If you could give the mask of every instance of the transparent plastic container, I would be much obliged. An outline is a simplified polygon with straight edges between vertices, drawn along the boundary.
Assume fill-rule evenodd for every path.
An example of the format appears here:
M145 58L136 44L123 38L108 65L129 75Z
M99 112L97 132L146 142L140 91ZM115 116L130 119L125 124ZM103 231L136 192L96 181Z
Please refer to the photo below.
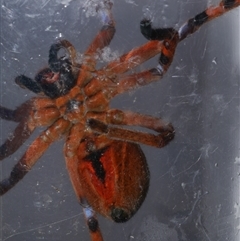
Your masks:
M239 9L236 9L206 24L197 32L183 41L178 45L172 65L162 80L117 97L112 102L112 107L160 117L172 123L176 131L175 139L163 149L146 146L141 146L147 158L151 175L150 186L147 197L140 209L129 222L118 224L99 216L99 222L105 241L115 240L160 241L191 241L196 240L207 241L240 240L240 189L239 116L240 106L239 97L240 65L239 61L240 53ZM91 1L52 0L21 0L5 1L1 0L1 82L1 105L12 109L36 95L18 87L13 80L22 73L32 78L42 68L47 65L49 47L56 39L63 38L69 40L82 54L101 26L100 21L90 9ZM0 199L0 241L65 240L71 241L80 240L90 240L81 207L77 201L68 176L62 151L64 141L54 143L21 182ZM149 0L115 1L113 11L117 30L114 38L110 45L110 57L118 56L146 42L139 29L139 22L145 15L152 18L154 26L179 28L186 21L204 10L207 6L216 4L220 1L176 0L165 1ZM33 140L43 131L40 127L20 149L0 164L0 178L5 178ZM1 144L15 128L15 123L1 120ZM136 71L141 71L157 65L157 57L140 66Z

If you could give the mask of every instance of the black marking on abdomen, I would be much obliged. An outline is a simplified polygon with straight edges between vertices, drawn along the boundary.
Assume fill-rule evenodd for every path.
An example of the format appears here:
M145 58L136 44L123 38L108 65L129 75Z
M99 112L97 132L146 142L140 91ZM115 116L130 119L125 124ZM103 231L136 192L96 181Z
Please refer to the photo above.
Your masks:
M92 162L91 163L97 177L101 180L102 183L104 183L106 174L106 172L101 161L101 158L104 154L108 147L104 147L104 148L94 151L92 151L83 159L86 161Z

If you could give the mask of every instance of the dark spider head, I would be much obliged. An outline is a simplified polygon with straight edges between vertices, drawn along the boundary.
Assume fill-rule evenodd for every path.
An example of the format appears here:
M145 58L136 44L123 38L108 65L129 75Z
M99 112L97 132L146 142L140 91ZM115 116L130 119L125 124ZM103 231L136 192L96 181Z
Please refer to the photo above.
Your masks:
M36 81L40 86L45 95L51 98L57 98L66 94L74 87L76 83L76 78L77 74L73 62L73 57L70 52L69 48L73 46L67 40L63 40L58 42L51 45L49 52L49 61L48 59L49 68L44 69L37 74L35 78ZM59 57L58 54L62 48L66 50L70 54L69 59L67 56L63 56Z
M75 63L76 52L74 48L71 43L66 40L62 40L50 46L49 54L49 58L48 63L49 67L42 70L35 76L35 81L23 75L18 76L15 81L20 87L29 89L35 93L43 93L47 96L53 99L57 98L66 94L75 86L77 80L77 76L79 72L80 66L79 64ZM63 47L66 51L69 56L59 56L59 52Z
M50 97L51 98L57 98L66 94L75 86L76 82L76 78L72 72L71 69L70 65L66 62L61 62L61 67L59 72L53 72L50 68L46 68L41 71L36 75L35 80L42 90L46 96Z

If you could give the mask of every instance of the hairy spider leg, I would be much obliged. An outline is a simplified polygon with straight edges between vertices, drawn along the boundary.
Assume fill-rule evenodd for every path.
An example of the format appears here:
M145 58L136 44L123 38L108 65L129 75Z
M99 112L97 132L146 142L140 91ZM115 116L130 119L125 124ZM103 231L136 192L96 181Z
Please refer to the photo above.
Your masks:
M141 46L137 48L135 48L122 56L117 60L110 62L107 66L103 68L102 72L106 73L106 75L113 76L122 74L138 66L149 59L160 53L160 58L163 58L164 53L165 54L170 54L169 59L173 58L174 51L172 54L170 50L166 51L168 47L168 41L166 40L162 42L157 40L152 40ZM177 41L177 32L173 36L173 40L170 45L171 45L171 50L173 49L175 50L176 45ZM163 64L167 67L165 68L169 67L170 63L170 60L166 65L165 63Z
M1 196L8 191L20 181L31 169L37 161L39 159L52 143L59 139L61 136L67 132L70 126L70 122L63 119L58 119L55 123L44 131L39 137L34 140L25 153L12 170L9 177L5 179L0 182L0 196Z
M97 133L106 135L109 139L125 140L129 142L134 142L139 144L143 144L161 148L168 144L174 137L175 132L173 127L171 124L164 121L162 119L129 111L124 111L116 109L111 109L103 113L98 113L90 112L87 114L88 124L93 131ZM131 126L137 126L146 128L154 131L158 133L157 135L146 132L126 129L117 127L122 125Z
M67 169L69 174L72 185L79 202L83 207L84 214L89 231L91 238L92 241L103 241L102 235L100 230L99 228L98 221L96 217L95 213L91 207L87 202L84 197L84 195L82 191L81 183L79 179L79 173L78 169L79 161L79 157L76 155L78 147L80 142L84 136L83 135L85 128L84 124L79 123L77 124L72 126L65 144L64 149L66 164Z
M41 126L47 126L53 123L59 116L59 111L53 106L53 102L49 99L36 98L31 100L24 103L16 109L12 110L2 107L0 107L0 118L5 119L19 123L12 134L9 137L0 147L0 160L2 160L15 152L29 137L35 129L36 127Z
M211 6L199 14L198 14L193 18L189 19L186 23L181 26L179 30L180 41L184 39L196 31L205 23L224 14L229 11L239 6L240 4L240 0L222 0L219 4L218 6Z
M73 45L67 40L63 39L64 40L59 40L58 42L51 45L49 53L49 57L48 64L51 70L57 73L58 72L60 71L61 67L61 61L58 56L58 53L60 49L65 48L67 51L69 55L69 59L73 68L78 68L79 66L76 61L77 56L76 51Z
M21 116L18 115L16 110L12 110L8 108L1 106L0 107L0 118L6 120L16 122L20 122L22 118L22 114Z
M105 1L104 6L104 7L98 10L100 15L101 15L102 21L104 25L94 39L87 49L84 54L84 58L83 62L81 66L81 71L78 77L77 84L79 86L84 86L89 79L91 79L91 73L95 71L97 62L101 51L104 47L108 46L113 38L116 30L115 29L115 22L112 15L111 10L112 5L110 1ZM89 78L86 77L86 73L90 74Z
M92 241L103 241L103 238L99 227L98 220L97 220L95 211L90 207L92 206L88 206L83 208L84 215L87 222L87 226L88 226L90 232L90 236Z
M147 145L156 147L161 148L163 147L173 139L174 135L174 131L169 131L163 132L158 135L156 135L139 131L120 128L118 127L110 126L102 122L95 119L89 119L88 123L92 130L97 133L104 134L109 138L114 139L121 140L125 140L129 142L139 143Z

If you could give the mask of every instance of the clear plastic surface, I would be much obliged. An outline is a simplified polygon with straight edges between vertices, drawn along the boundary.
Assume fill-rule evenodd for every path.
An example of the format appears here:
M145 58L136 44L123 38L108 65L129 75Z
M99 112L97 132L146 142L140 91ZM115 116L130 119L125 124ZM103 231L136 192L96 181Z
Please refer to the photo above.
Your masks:
M177 48L173 63L162 80L117 97L112 101L111 106L118 108L160 117L172 123L176 131L175 139L163 149L146 146L141 146L148 161L151 174L150 188L146 199L139 211L129 222L118 224L99 216L99 222L105 241L115 240L127 241L131 240L144 241L191 241L196 240L207 241L240 240L240 194L239 187L240 171L239 112L240 50L239 9L236 9L206 24L197 32L180 43ZM1 0L1 46L1 77L0 82L1 92L1 105L12 109L36 95L18 87L13 80L22 73L32 78L41 69L47 65L49 46L60 38L68 39L82 54L102 25L95 13L94 1L72 0L17 0L5 1ZM22 181L0 199L0 241L65 240L71 241L80 240L90 240L81 207L77 201L66 170L62 151L64 140L54 143ZM211 5L218 4L218 0L211 1L187 0L131 0L120 1L114 0L113 13L116 23L116 35L106 51L106 61L146 42L139 29L139 22L145 15L153 20L154 26L179 28L182 24ZM43 129L38 129L18 151L0 163L0 174L1 180L6 177L27 148ZM16 127L15 123L1 120L0 135L2 143ZM157 66L157 57L140 66L137 71Z

